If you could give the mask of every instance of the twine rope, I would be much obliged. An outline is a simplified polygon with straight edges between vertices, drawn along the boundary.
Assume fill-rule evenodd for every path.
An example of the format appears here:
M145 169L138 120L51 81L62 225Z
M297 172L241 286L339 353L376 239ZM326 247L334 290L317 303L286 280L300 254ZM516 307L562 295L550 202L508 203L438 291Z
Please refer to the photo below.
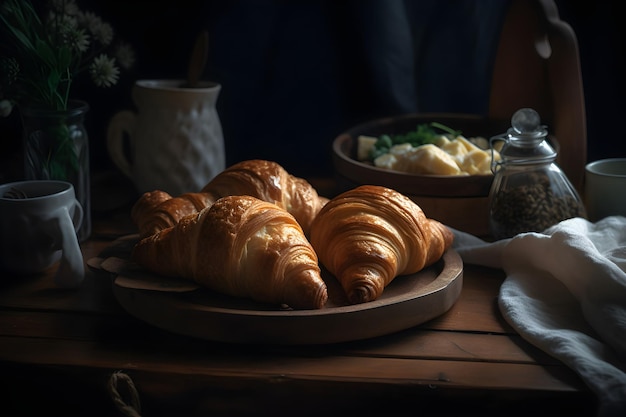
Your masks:
M117 409L125 416L130 417L141 417L141 408L139 395L131 378L125 373L121 371L116 371L110 376L107 388L112 400ZM126 397L128 397L129 403L125 401L118 387L122 389Z

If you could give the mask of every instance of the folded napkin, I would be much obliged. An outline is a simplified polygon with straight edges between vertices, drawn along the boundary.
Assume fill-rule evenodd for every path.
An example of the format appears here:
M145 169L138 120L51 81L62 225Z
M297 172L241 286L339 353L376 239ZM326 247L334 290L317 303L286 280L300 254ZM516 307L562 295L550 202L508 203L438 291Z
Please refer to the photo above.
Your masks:
M626 416L626 217L612 216L594 223L581 218L565 220L541 233L523 233L512 238L490 243L463 232L455 231L455 249L466 263L504 269L506 277L500 289L498 299L499 309L509 324L526 340L561 361L575 371L596 395L599 401L598 417Z

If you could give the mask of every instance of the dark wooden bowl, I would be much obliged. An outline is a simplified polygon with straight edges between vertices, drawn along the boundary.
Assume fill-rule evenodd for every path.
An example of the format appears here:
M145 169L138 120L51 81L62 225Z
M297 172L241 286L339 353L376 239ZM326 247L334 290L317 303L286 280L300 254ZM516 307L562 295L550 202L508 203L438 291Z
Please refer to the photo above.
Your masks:
M491 120L477 115L425 113L421 114L409 114L376 120L358 125L339 135L333 142L333 162L339 186L341 191L365 184L381 185L394 189L406 195L419 204L428 217L434 218L451 227L481 236L488 235L488 196L494 175L447 176L410 174L378 168L367 162L361 162L356 159L358 135L365 135L377 137L383 134L401 134L414 130L418 124L434 122L439 122L456 130L460 130L466 138L480 136L487 138L504 133L510 126L510 121Z

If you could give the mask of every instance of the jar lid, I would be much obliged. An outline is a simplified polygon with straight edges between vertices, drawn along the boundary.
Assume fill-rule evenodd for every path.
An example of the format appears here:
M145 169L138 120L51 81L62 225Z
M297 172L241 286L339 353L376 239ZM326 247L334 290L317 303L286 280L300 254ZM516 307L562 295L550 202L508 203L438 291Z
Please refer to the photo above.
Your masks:
M539 115L533 108L523 108L516 111L511 118L511 127L507 130L506 134L499 137L506 142L501 149L500 154L503 159L518 163L535 163L544 160L554 160L557 156L556 152L548 143L545 139L548 133L545 125L540 124L541 120Z

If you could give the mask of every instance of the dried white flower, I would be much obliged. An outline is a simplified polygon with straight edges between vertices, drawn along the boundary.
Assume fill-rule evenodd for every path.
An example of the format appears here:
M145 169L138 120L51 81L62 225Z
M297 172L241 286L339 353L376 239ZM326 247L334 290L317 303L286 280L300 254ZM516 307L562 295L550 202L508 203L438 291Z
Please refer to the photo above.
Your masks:
M73 16L79 13L79 9L77 4L76 4L75 0L50 0L50 9L55 12L62 14L69 15Z
M76 17L70 15L58 13L53 11L49 11L47 19L47 22L52 28L54 32L63 32L68 30L72 30L78 27L78 23Z
M134 49L128 44L124 42L120 42L115 50L115 57L120 66L124 69L128 69L132 67L135 62L135 58Z
M114 36L114 32L112 27L98 16L97 16L91 12L87 12L80 14L79 19L80 24L88 29L95 40L104 46L108 46L112 41Z
M89 48L90 45L89 36L83 29L78 29L65 33L65 41L73 50L81 52L86 52Z
M13 108L13 104L8 100L4 99L0 101L0 116L4 117L8 117L11 113Z
M101 44L105 46L109 45L112 41L114 36L114 32L112 26L107 23L103 22L98 26L93 28L92 32L95 39L97 39Z
M110 57L105 54L102 54L96 57L90 66L89 70L92 79L97 86L104 87L108 87L116 84L119 76L119 70L115 63L115 58Z
M86 28L87 28L91 31L93 27L100 25L102 21L98 16L91 12L79 12L76 16L80 26Z

